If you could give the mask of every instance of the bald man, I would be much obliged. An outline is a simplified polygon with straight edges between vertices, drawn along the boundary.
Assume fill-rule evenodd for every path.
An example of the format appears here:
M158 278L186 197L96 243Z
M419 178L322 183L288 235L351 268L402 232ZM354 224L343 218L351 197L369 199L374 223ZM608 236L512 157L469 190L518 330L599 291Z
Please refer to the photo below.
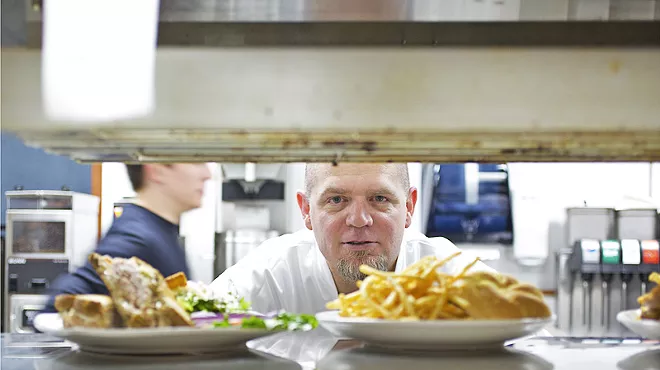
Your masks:
M459 250L448 240L441 238L430 239L422 234L409 230L419 191L410 185L407 164L307 164L305 172L305 192L297 193L297 200L306 228L295 233L268 240L223 273L210 286L218 294L235 293L249 301L255 311L265 313L283 309L289 312L314 314L326 310L325 304L337 298L339 293L350 293L357 289L356 282L366 277L358 270L360 265L365 264L382 271L399 271L423 257L433 254L443 259ZM444 267L446 273L456 273L473 261L460 255ZM473 270L492 270L484 264L478 263Z

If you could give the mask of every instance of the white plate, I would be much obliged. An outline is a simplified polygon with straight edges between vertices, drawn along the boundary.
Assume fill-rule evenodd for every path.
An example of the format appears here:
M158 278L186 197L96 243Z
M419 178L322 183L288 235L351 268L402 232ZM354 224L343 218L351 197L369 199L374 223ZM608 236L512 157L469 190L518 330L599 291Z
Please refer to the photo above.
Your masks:
M94 352L120 354L188 354L222 352L241 350L247 350L245 344L249 340L275 334L281 332L258 329L225 328L202 328L182 327L160 328L128 328L105 329L63 328L63 323L58 313L44 313L36 316L34 320L34 327L40 331L76 343L83 350Z
M660 321L645 319L640 319L641 310L637 309L633 310L622 311L617 314L617 320L633 332L647 339L660 340Z
M500 348L507 342L535 334L554 321L554 317L538 319L502 320L450 320L408 321L386 320L363 318L348 318L339 316L338 311L326 311L316 315L320 324L336 336L353 338L374 346L403 349L424 350Z

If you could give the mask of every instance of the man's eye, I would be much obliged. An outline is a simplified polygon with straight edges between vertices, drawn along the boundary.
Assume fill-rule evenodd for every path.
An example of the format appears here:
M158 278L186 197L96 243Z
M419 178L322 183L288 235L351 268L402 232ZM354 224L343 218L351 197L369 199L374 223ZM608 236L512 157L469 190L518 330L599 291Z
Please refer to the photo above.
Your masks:
M342 202L342 197L338 196L335 196L328 199L328 202L332 204L338 204Z
M374 200L379 203L383 202L387 202L388 201L387 197L383 196L378 195L380 196L376 196L375 195Z

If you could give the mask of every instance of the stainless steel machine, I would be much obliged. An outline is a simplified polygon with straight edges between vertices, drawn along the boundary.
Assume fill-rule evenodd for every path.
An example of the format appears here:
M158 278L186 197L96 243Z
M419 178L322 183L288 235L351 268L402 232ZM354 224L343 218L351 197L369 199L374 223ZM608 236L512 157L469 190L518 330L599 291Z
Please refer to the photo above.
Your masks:
M558 252L558 268L557 327L572 335L621 337L632 334L616 320L616 314L620 311L639 307L636 298L648 291L648 277L651 272L660 272L660 244L657 240L660 236L657 232L658 211L654 209L644 210L621 210L597 208L577 208L568 210L568 224L569 246ZM634 224L628 219L636 216Z
M32 332L31 321L35 314L42 309L47 297L46 293L50 284L61 274L72 271L85 263L87 256L97 244L99 198L93 195L64 191L12 191L7 193L6 239L5 274L3 278L5 295L3 295L5 328L9 332Z
M285 179L286 168L280 164L263 164L248 163L244 164L221 164L222 174L221 209L223 222L215 237L215 251L214 276L217 276L266 240L281 234L286 224L285 189Z
M3 225L0 231L0 261L3 261L0 264L0 333L5 333L5 328L4 317L5 307L4 303L6 298L4 293L5 291L4 287L5 275L5 238L5 228Z

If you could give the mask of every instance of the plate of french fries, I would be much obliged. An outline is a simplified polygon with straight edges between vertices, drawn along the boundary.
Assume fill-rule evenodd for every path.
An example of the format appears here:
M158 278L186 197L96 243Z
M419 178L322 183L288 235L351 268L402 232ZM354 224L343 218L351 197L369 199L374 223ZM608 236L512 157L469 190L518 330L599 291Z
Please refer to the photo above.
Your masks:
M556 319L543 299L543 294L536 287L518 281L513 277L488 271L470 271L478 259L457 274L453 275L441 272L441 267L461 253L459 252L444 259L429 255L399 272L383 272L364 265L359 268L367 277L358 283L358 290L350 294L340 294L337 299L327 304L328 311L316 314L320 325L338 337L360 340L369 345L407 349L466 349L502 347L508 342L536 334Z

